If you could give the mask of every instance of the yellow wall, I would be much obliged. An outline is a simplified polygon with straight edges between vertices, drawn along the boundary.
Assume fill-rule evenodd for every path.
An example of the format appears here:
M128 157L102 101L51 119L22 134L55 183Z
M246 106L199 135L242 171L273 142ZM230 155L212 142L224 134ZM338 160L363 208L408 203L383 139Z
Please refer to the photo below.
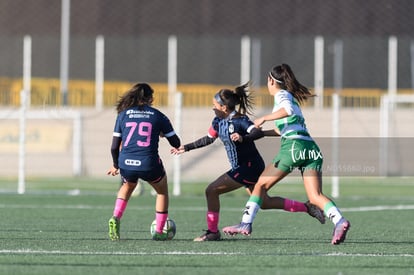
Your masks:
M60 90L60 83L59 79L33 78L31 81L31 106L60 106L62 101L62 96ZM212 97L220 88L233 88L232 86L197 84L178 84L177 90L183 93L183 106L210 106L212 103ZM387 91L378 89L348 89L342 89L341 96L343 105L349 107L378 107L380 102L380 97ZM95 106L95 85L94 81L84 80L70 80L68 84L68 105L80 107L80 106L91 107ZM22 79L0 78L0 105L7 106L20 106L20 92L22 88ZM121 95L131 87L134 83L126 82L106 81L104 84L104 106L114 106ZM155 90L154 105L159 106L163 106L168 104L168 86L164 83L150 83ZM257 107L272 106L273 100L269 97L265 87L261 87L256 91L255 98L255 103ZM330 106L333 89L327 88L324 92L324 106ZM413 90L399 90L398 93L413 93Z

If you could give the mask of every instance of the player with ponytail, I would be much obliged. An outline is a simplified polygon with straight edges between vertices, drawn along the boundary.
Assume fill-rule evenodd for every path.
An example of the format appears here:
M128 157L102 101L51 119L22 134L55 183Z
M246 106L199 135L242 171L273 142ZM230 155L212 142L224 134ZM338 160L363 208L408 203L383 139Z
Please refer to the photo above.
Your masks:
M249 195L265 166L264 162L253 141L266 135L276 135L275 131L264 132L255 126L253 122L248 118L247 114L251 114L253 106L252 95L249 83L237 87L233 90L229 89L222 89L215 94L213 98L213 109L215 116L209 129L207 135L195 141L170 150L172 154L182 154L191 150L203 147L211 144L218 138L223 142L231 167L231 169L224 173L206 187L205 193L207 202L207 211L206 215L207 229L205 233L193 240L196 241L217 241L221 239L221 235L218 228L220 207L219 195L244 187ZM292 212L306 212L317 219L324 224L324 216L322 211L310 204L296 201L279 197L270 197L266 194L262 206L263 209L281 209Z
M323 156L318 146L308 132L300 106L304 102L309 98L314 96L306 87L299 83L289 65L282 64L274 67L268 74L267 83L269 92L274 98L275 105L272 113L256 119L254 123L257 127L261 127L265 121L274 121L277 131L281 137L280 149L272 163L267 166L258 180L246 205L242 220L240 224L223 228L223 232L230 235L241 234L250 235L252 231L252 223L258 211L268 198L267 191L285 177L294 169L298 168L301 172L307 196L312 204L323 210L334 225L334 229L331 243L335 245L343 242L350 227L350 222L345 219L333 201L324 195L322 191L322 172Z

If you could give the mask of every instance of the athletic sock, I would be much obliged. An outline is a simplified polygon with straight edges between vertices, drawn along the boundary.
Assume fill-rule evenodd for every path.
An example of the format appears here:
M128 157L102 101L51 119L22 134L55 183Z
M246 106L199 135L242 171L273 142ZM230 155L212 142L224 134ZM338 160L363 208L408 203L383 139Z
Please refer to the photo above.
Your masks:
M324 212L325 210L326 215L335 225L341 220L342 216L341 212L339 210L336 206L334 202L330 201L331 202L326 203L324 207Z
M163 231L164 226L168 217L168 212L156 212L156 227L155 231L158 233L162 233Z
M242 219L242 222L245 223L253 223L253 221L256 215L262 204L262 200L260 197L252 195L246 204Z
M307 208L304 203L297 201L288 199L284 199L284 210L290 212L306 212L308 211Z
M219 212L217 212L207 211L206 218L208 229L210 231L215 233L218 232L219 214Z
M121 219L126 208L128 201L125 200L120 198L117 198L115 204L114 210L113 212L113 216L119 219Z

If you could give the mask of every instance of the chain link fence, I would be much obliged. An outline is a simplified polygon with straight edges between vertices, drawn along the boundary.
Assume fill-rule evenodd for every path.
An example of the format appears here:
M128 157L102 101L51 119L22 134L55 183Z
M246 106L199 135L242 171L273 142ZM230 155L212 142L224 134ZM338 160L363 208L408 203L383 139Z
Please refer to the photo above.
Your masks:
M385 91L388 85L388 41L390 36L398 38L398 88L403 92L413 93L413 45L414 23L410 13L414 8L414 2L407 0L369 0L361 2L356 0L317 1L257 0L223 1L211 0L200 1L178 0L167 2L159 0L124 0L118 1L96 0L39 0L35 1L17 0L1 0L0 6L0 101L2 105L16 104L22 76L23 50L23 36L30 35L32 39L32 78L43 81L40 86L33 85L32 91L42 104L59 104L60 83L49 86L50 80L59 80L61 69L61 29L62 3L69 1L70 36L69 45L69 97L74 105L93 105L94 93L96 37L102 35L105 40L104 75L106 82L134 82L141 81L164 84L168 82L168 38L172 35L177 36L177 84L204 84L234 86L241 82L241 40L244 35L252 39L250 78L258 88L265 85L265 74L272 66L283 62L291 65L300 81L310 87L314 87L315 63L315 36L324 37L324 87L328 92L334 88L334 62L333 45L340 40L343 46L343 60L341 76L341 87L345 89L365 89L378 94L378 90ZM108 101L112 100L111 94L123 92L105 87ZM92 84L75 85L74 80L89 81ZM168 90L165 85L161 92Z

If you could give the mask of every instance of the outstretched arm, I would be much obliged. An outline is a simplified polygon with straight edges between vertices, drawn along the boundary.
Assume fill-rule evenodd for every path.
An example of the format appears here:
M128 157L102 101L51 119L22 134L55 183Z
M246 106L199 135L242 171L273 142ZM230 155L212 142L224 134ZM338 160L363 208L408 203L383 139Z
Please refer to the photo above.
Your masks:
M168 137L167 138L168 141L171 146L175 148L179 148L181 144L181 142L178 136L175 133L175 135Z
M178 148L172 148L171 151L172 154L177 155L184 153L184 152L199 148L206 146L214 142L216 138L210 137L207 135L191 143L189 143L185 145L183 145Z
M257 139L264 137L264 132L259 128L254 127L249 133L243 136L237 133L235 133L231 135L231 139L234 141L245 142L252 142Z
M254 128L249 134L242 136L241 135L237 133L234 133L230 136L233 141L246 142L255 141L253 140L259 139L265 136L280 136L279 131L278 133L277 129L263 130L259 128Z
M272 113L261 117L256 119L254 122L254 123L256 127L260 127L261 125L267 121L272 121L286 117L290 115L286 109L284 108L280 108L280 109Z
M277 129L271 129L269 130L262 130L264 134L264 136L280 136L280 134Z

